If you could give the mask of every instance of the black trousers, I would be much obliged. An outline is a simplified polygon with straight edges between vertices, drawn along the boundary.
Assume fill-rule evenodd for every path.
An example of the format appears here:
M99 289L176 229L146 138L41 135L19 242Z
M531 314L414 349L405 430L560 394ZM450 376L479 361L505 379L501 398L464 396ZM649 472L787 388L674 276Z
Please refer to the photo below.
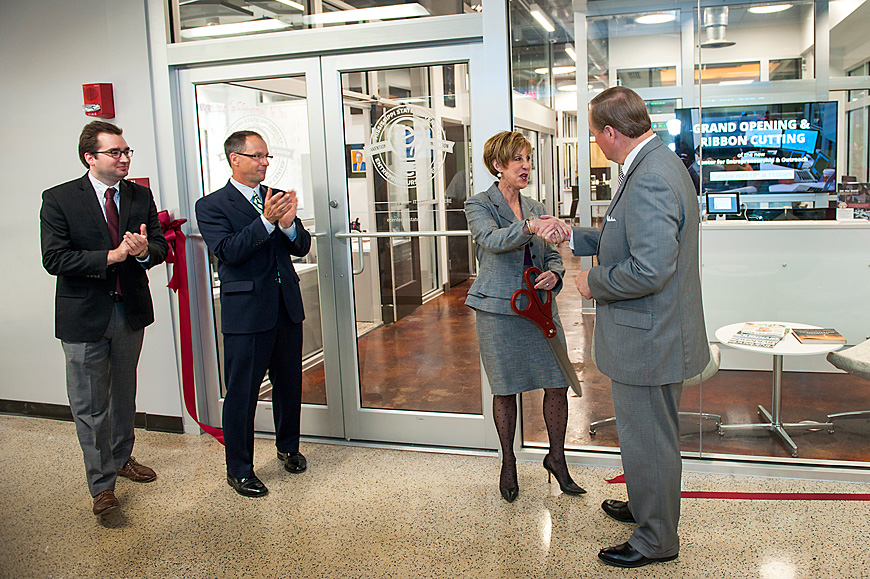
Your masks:
M228 474L240 479L253 476L254 420L261 383L267 371L272 385L272 403L276 434L276 447L279 452L296 453L299 447L302 375L302 323L292 323L282 298L276 326L268 331L248 334L224 334L225 374L226 391L222 418Z

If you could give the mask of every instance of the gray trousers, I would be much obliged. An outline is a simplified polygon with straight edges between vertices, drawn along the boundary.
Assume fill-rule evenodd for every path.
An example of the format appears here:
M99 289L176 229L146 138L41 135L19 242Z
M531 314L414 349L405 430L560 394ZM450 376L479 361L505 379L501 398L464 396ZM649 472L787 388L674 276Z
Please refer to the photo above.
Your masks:
M677 530L680 514L681 470L682 464L679 446L678 411L682 388L681 384L658 386L634 386L612 381L612 388L620 450L627 488L630 509L638 526L628 541L631 546L646 557L659 558L677 555L679 551L679 539Z
M97 342L62 342L66 363L67 392L79 442L83 452L88 484L92 497L104 491L114 489L117 476L116 469L121 468L131 456L134 440L135 401L137 384L136 371L145 329L132 330L127 322L123 302L115 303L105 335Z

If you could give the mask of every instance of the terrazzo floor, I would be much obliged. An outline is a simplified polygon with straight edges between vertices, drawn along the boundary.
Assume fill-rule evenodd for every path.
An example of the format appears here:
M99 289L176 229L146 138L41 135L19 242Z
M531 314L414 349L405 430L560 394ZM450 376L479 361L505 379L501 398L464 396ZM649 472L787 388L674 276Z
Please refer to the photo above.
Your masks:
M583 497L566 496L547 482L544 469L536 462L519 463L520 497L511 505L501 499L497 489L498 457L402 451L304 442L301 451L308 457L309 470L301 475L285 474L275 457L273 440L256 440L255 470L272 492L263 499L242 498L226 485L222 447L209 437L137 431L136 458L158 471L157 481L143 485L120 479L115 489L122 506L120 513L102 520L93 515L73 423L0 415L0 521L0 577L196 577L268 577L405 578L418 577L599 578L632 576L650 578L743 578L782 579L870 577L870 502L683 500L680 530L682 545L679 559L634 570L610 568L597 561L598 549L625 541L633 526L611 520L598 508L604 498L625 498L625 487L604 482L619 473L617 469L572 465L573 478L590 492ZM760 491L870 493L870 485L685 473L685 490Z

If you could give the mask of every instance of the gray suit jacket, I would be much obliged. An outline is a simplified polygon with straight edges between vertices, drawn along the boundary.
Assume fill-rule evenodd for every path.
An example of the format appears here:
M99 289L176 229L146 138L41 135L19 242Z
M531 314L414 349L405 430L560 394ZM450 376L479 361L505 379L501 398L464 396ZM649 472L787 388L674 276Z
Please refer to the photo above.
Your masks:
M692 180L679 158L656 137L641 149L609 206L602 228L574 228L575 255L590 255L583 249L597 248L598 265L590 270L588 282L596 304L595 344L597 365L604 375L624 384L654 386L681 382L700 373L710 357L703 315L699 269L699 205Z
M466 304L478 310L502 314L514 314L510 307L510 298L515 290L526 287L523 277L525 245L531 244L530 251L533 265L544 271L552 271L558 275L559 281L553 291L554 297L561 289L565 271L560 254L554 247L535 236L523 233L524 221L517 219L495 182L487 191L477 194L466 201L465 210L469 228L475 243L478 266L478 274L468 293ZM520 201L524 218L529 219L537 218L545 213L545 206L539 202L520 195ZM552 312L556 315L555 300Z

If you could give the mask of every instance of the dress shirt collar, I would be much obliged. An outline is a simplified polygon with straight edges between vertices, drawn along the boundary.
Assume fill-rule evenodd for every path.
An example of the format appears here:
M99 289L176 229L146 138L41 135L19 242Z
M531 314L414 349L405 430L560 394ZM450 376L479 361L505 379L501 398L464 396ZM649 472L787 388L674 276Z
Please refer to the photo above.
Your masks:
M645 139L641 142L627 155L623 165L623 173L627 174L629 172L631 165L639 152L647 143L656 136L653 134Z
M241 183L230 177L230 183L244 196L246 200L250 203L256 208L251 199L254 194L260 195L260 187L258 184L257 188L252 188Z
M115 188L115 197L117 198L119 194L119 187L120 181L119 181L112 185L108 185L96 178L88 171L88 176L93 187L96 192L98 198L102 201L106 190L111 187Z

